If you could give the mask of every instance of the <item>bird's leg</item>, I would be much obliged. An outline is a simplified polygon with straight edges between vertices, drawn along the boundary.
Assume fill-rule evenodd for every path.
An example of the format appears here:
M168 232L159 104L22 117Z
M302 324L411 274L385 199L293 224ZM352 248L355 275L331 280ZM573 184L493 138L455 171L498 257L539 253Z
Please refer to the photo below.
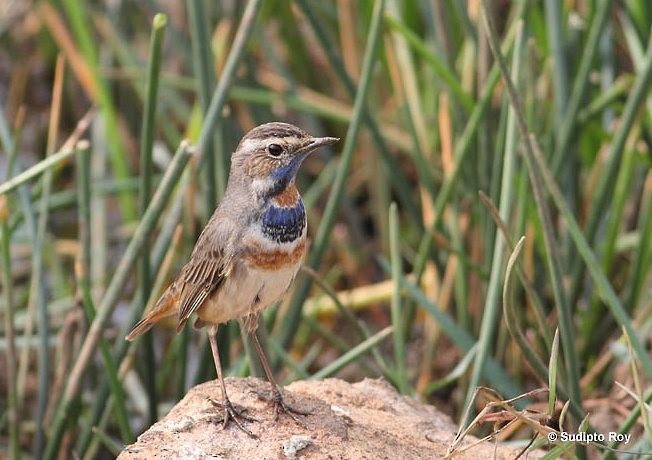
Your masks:
M223 428L226 428L228 421L232 419L241 431L256 439L256 435L242 425L242 420L253 421L255 420L242 414L245 409L239 412L234 408L227 395L219 354L216 338L218 326L213 324L208 330L208 335L218 379L221 387L222 395L222 401L217 401L211 398L210 402L223 410Z
M282 411L288 415L296 422L304 427L306 427L304 422L297 418L295 414L304 415L309 415L310 412L298 410L285 403L279 386L275 380L268 361L257 336L255 330L249 333L251 337L267 378L272 388L272 399L274 406L274 420L277 420L280 412Z

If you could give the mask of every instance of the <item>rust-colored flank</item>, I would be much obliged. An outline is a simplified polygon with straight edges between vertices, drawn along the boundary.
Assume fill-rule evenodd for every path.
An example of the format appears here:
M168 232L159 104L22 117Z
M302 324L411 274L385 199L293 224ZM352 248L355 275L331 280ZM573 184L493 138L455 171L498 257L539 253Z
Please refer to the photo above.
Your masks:
M303 240L298 242L295 248L290 252L282 250L264 251L257 245L253 247L247 252L246 259L255 269L273 271L292 266L296 264L302 260L304 256L307 242Z

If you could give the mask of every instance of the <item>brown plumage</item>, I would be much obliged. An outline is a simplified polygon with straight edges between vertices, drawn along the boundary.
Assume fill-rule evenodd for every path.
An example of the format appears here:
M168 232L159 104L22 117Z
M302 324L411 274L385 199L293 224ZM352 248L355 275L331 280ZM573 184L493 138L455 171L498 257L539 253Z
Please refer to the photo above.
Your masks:
M226 256L220 244L221 240L215 240L210 223L221 215L216 212L203 231L196 244L189 262L183 267L179 275L164 292L150 312L136 324L130 333L126 336L126 340L132 341L136 338L149 330L152 326L163 318L178 315L177 333L181 330L189 318L223 283L230 270L230 257Z

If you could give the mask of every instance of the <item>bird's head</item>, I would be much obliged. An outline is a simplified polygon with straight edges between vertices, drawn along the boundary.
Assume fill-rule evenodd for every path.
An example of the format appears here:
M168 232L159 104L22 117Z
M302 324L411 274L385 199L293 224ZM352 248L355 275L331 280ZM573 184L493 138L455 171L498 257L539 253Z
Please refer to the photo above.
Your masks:
M293 183L299 168L305 158L319 147L335 143L340 139L331 137L313 137L297 127L286 123L274 122L261 125L248 132L242 139L232 157L232 175L236 170L250 180L255 192L260 196L271 196L282 191L289 185Z

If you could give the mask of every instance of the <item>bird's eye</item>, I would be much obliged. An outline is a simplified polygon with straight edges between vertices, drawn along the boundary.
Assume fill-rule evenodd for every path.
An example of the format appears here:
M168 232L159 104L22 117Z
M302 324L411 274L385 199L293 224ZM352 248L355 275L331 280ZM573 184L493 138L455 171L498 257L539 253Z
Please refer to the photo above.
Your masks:
M281 155L283 151L283 149L280 145L276 144L269 144L267 148L268 151L271 155L276 157Z

